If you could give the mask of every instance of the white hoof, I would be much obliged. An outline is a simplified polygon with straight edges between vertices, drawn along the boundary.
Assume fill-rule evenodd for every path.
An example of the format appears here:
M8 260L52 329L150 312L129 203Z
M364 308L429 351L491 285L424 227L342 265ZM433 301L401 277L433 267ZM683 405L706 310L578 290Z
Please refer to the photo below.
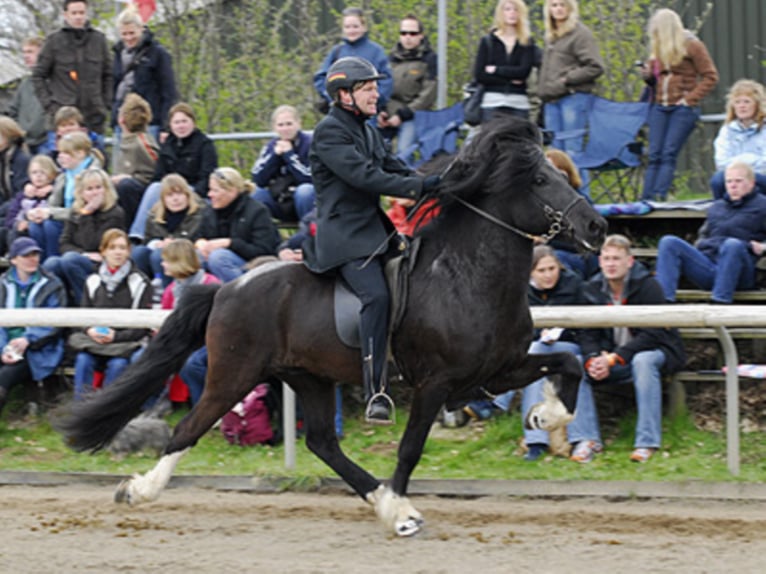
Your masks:
M412 506L407 497L396 495L390 488L380 485L375 491L368 493L367 499L374 507L377 515L387 528L391 529L397 535L403 537L411 536L419 532L424 522L422 515Z

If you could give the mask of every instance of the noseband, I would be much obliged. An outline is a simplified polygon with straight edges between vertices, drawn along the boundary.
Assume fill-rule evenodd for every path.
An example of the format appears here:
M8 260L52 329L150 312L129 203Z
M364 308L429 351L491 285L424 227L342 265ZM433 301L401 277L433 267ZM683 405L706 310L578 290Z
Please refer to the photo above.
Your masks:
M562 211L556 210L536 196L533 191L533 199L542 206L544 214L551 222L550 226L547 232L541 235L537 235L529 233L501 220L493 215L481 209L457 196L452 195L454 199L467 208L483 218L499 226L520 236L533 241L541 238L546 243L555 237L565 229L569 229L572 227L567 217L570 211L581 201L585 201L584 197L579 195Z

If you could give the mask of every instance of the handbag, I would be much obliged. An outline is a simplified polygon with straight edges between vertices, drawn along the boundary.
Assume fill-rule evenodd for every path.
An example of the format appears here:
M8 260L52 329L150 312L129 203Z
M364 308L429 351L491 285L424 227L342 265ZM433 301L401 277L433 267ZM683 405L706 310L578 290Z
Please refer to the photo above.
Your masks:
M294 204L294 193L297 186L297 182L291 173L287 173L278 175L269 182L268 190L274 201L278 204L285 214L290 214L295 215Z
M480 124L482 111L481 106L485 89L483 85L475 81L465 86L464 91L469 95L464 99L463 106L464 121L470 126L476 126Z

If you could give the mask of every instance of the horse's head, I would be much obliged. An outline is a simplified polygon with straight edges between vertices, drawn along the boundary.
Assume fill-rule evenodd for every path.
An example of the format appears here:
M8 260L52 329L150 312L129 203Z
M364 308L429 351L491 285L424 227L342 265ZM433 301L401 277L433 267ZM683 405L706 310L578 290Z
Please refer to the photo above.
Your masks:
M479 208L523 235L549 239L561 233L570 236L581 249L596 251L602 243L607 229L607 222L569 184L564 176L544 158L539 132L531 122L507 115L482 126L481 132L461 152L445 175L444 186L454 201Z

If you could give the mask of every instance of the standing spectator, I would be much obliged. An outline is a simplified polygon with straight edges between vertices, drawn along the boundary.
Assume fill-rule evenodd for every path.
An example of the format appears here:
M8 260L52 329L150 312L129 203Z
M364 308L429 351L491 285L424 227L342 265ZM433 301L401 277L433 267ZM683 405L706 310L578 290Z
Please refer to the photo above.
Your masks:
M389 310L389 294L379 251L393 229L392 224L380 207L380 195L389 195L416 199L425 191L438 186L439 176L419 177L400 160L388 151L379 132L368 125L367 119L376 115L378 100L377 81L382 78L371 63L361 58L350 57L338 60L328 71L326 89L333 101L329 114L317 125L310 155L313 176L317 194L317 214L316 235L308 237L303 245L305 263L314 272L338 271L361 300L360 323L361 357L364 362L362 370L367 404L366 420L379 424L390 424L392 403L386 392L385 368L387 360L387 330Z
M159 199L160 191L160 182L167 174L174 173L181 175L202 200L207 198L209 177L218 164L217 152L213 141L196 127L196 118L192 108L188 103L180 102L172 106L169 115L170 136L160 145L159 157L156 165L153 181L145 191L133 222L127 222L130 227L130 238L143 239L147 216L150 210Z
M474 65L474 77L485 89L482 101L482 122L488 121L497 113L507 113L528 119L530 104L527 94L527 79L536 61L537 48L530 35L527 6L523 0L499 0L495 9L492 30L487 36L483 37L479 45Z
M45 119L45 113L36 95L31 75L22 79L14 95L7 114L16 121L25 133L25 141L31 154L37 154L41 145L45 143L47 136L47 131ZM22 44L22 53L25 66L32 72L35 68L39 53L43 45L43 39L39 37L28 37Z
M95 273L87 277L81 305L85 308L100 308L151 309L152 291L149 280L134 267L130 259L130 243L126 233L120 229L107 229L99 243L100 262ZM95 371L103 371L103 388L112 383L119 375L143 350L143 344L149 334L149 330L142 328L112 328L105 326L93 326L71 334L69 341L69 346L78 351L75 361L74 390L74 399L82 399L93 386Z
M100 168L90 168L77 177L71 212L65 223L60 239L60 256L49 257L44 264L44 268L59 277L72 295L70 299L75 306L81 304L84 282L90 274L97 270L103 258L102 249L102 238L108 229L125 229L123 210L117 204L117 197L108 175Z
M413 145L416 139L414 111L431 109L436 101L437 91L437 54L431 49L428 39L424 34L423 25L419 18L410 13L401 20L399 27L399 40L389 55L390 66L393 79L393 92L385 110L380 112L377 119L379 129L392 131L397 136L397 151L399 155Z
M33 208L27 212L27 218L30 222L29 233L43 249L43 262L49 257L59 255L59 240L65 222L69 217L75 198L76 177L87 169L101 167L102 163L88 136L80 131L76 131L65 136L59 142L58 160L63 170L54 183L54 190L48 201L48 206Z
M53 184L59 172L54 162L46 155L35 155L30 161L28 168L29 183L25 185L23 191L16 194L8 208L6 215L5 225L8 230L8 245L18 236L28 234L29 225L28 214L32 209L48 207L48 199L53 192Z
M727 95L726 121L720 129L714 143L716 171L709 182L715 199L723 198L726 191L725 180L725 168L735 162L744 162L751 166L754 172L756 189L760 194L766 194L766 131L764 127L766 120L766 91L759 82L742 78L734 84Z
M586 305L582 279L574 273L564 268L551 247L544 245L534 247L528 297L530 306L569 305ZM590 462L595 454L602 450L598 421L590 383L584 378L580 383L574 420L567 427L568 439L574 448L572 460L584 463ZM583 359L579 341L581 330L573 329L550 328L535 330L535 338L529 349L529 354L543 354L559 352L570 352ZM471 401L464 409L473 419L487 419L494 410L508 411L516 391L511 391L498 396L491 401ZM524 429L527 450L524 460L535 461L548 450L549 438L547 431ZM543 401L544 397L543 391L545 378L541 378L523 388L522 412L525 419L532 406Z
M6 402L9 390L16 385L41 381L53 373L63 358L64 350L63 340L55 329L48 327L0 327L0 349L0 414ZM10 269L0 276L0 308L17 308L40 309L65 307L66 303L65 289L58 280L40 268L40 248L32 238L20 237L12 243L9 254Z
M766 197L755 191L755 180L752 168L745 162L734 162L727 167L725 173L726 196L715 201L708 210L706 222L701 229L695 247L675 235L665 235L659 242L656 268L657 280L662 287L668 301L674 302L680 276L686 277L699 287L711 291L711 303L731 303L736 290L756 289L756 259L766 251Z
M167 127L162 123L168 121L170 109L177 99L177 95L171 57L155 38L149 28L145 26L134 4L130 4L117 18L117 25L121 40L114 47L114 65L113 69L114 85L114 96L112 106L112 124L118 139L120 138L118 121L119 111L128 94L135 93L148 102L151 110L150 123L148 130L157 141L162 141L167 135Z
M209 183L210 205L205 207L199 231L200 238L195 242L195 246L203 260L208 271L224 282L230 281L244 274L244 268L247 262L259 256L268 255L275 256L280 241L279 234L271 219L268 209L249 196L254 190L254 184L243 179L238 170L227 167L217 168L211 175Z
M579 19L577 0L545 0L543 11L546 41L539 75L538 94L544 104L543 116L545 129L554 134L552 146L570 153L581 152L583 148L583 136L557 140L556 133L585 128L596 79L604 73L604 66L597 43L592 33ZM581 176L587 186L587 174L583 172Z
M311 171L308 156L311 143L311 136L301 130L300 118L297 109L288 105L281 105L274 110L271 118L272 128L278 135L263 148L252 168L251 175L256 187L253 197L265 205L273 217L283 221L300 221L313 209L315 200L314 186L311 182Z
M170 276L163 272L163 249L175 240L183 238L193 242L198 239L202 215L201 201L182 177L177 174L169 174L162 179L161 186L160 199L151 210L146 224L145 237L145 244L135 247L133 251L133 258L139 268L150 277L162 276L164 286L169 283Z
M633 384L638 414L634 447L630 460L641 463L648 461L661 445L662 431L662 375L679 371L685 363L684 347L677 329L616 327L612 328L584 330L580 341L585 361L586 373L592 385L609 384ZM611 235L606 238L599 257L601 271L589 281L586 287L586 297L592 305L656 305L665 303L665 298L659 284L642 264L634 261L629 240L621 235Z
M51 127L56 112L62 106L68 105L77 107L82 113L87 128L99 134L103 134L112 99L112 65L108 43L103 33L92 28L87 18L88 4L86 0L63 0L65 25L46 39L33 74L35 92L46 113Z
M387 57L383 48L378 44L369 39L366 18L362 9L354 7L348 7L342 11L342 42L334 47L324 60L320 68L314 75L314 87L320 98L320 111L326 114L333 101L326 88L326 82L329 68L338 60L345 57L356 57L363 58L368 61L378 70L381 77L379 81L379 94L378 109L384 109L393 92L393 81Z
M648 121L649 133L648 165L645 175L642 196L643 200L665 200L674 178L678 154L694 128L700 116L699 104L703 97L715 88L718 81L718 72L704 44L689 31L685 30L678 14L670 9L659 9L650 18L647 32L650 42L650 60L644 65L642 72L645 80L654 90Z
M123 132L119 142L119 148L115 154L115 169L111 178L118 194L119 202L125 212L126 224L132 222L140 204L144 191L153 178L159 154L159 146L154 137L146 131L152 118L152 112L147 101L137 94L131 93L126 96L124 102L120 108L118 121Z

